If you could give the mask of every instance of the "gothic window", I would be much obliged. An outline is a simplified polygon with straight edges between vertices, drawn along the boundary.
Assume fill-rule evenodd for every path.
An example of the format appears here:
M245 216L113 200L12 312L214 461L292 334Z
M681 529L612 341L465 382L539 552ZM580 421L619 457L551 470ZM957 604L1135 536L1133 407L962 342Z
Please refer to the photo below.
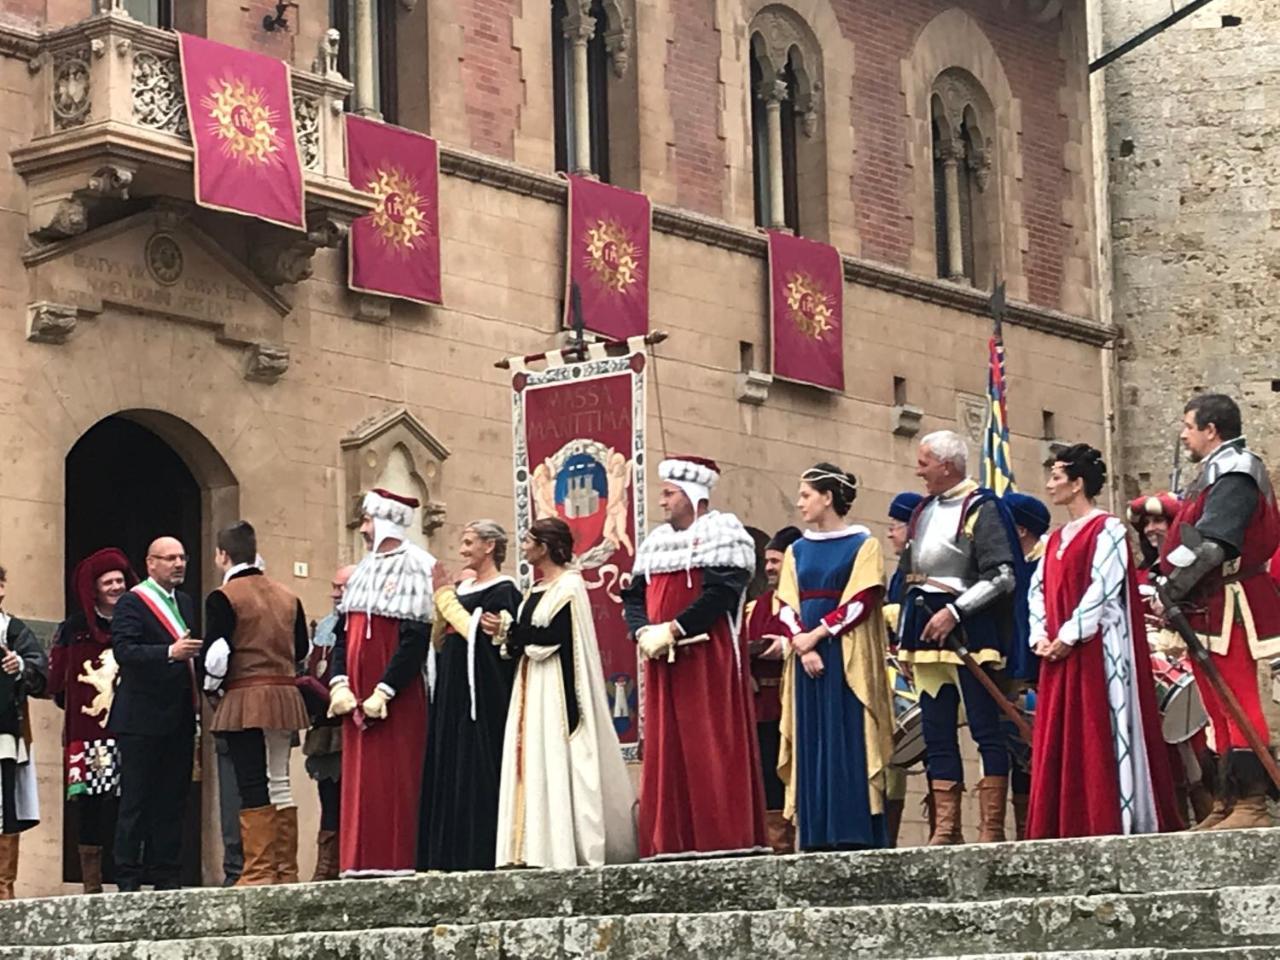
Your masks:
M173 28L172 15L172 0L124 0L123 6L128 14L135 19L148 25L165 29ZM94 0L94 9L97 10L97 0Z
M581 174L592 173L605 182L610 181L609 92L610 49L606 33L612 18L603 0L553 0L551 22L552 36L556 169Z
M363 77L358 48L359 25L356 21L357 5L354 0L329 0L330 24L342 34L338 57L338 71L355 85L351 107L358 111L377 111L386 122L395 123L397 119L396 0L369 0L373 20L369 25L371 56L368 81Z
M992 154L990 132L993 127L993 113L989 98L973 76L965 71L951 68L938 75L931 98L935 239L938 276L982 288L989 284L997 258L993 247L999 213L996 190L987 188L991 185Z
M758 226L790 229L798 233L825 234L826 226L817 208L802 201L803 196L825 194L826 166L823 141L817 134L819 128L818 103L820 53L812 31L789 9L777 6L765 7L753 21L751 31L750 78L752 152L755 219Z

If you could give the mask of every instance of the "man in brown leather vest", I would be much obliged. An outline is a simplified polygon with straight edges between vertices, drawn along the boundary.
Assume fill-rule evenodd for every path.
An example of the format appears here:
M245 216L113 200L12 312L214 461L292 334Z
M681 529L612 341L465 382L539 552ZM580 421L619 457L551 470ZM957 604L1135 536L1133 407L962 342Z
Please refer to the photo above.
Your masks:
M289 786L289 759L295 733L310 724L302 698L295 685L298 664L307 656L309 636L302 604L292 592L264 575L257 559L256 531L242 520L218 533L215 561L224 574L223 585L206 599L206 690L218 695L211 731L226 743L236 775L241 804L240 818L245 867L237 886L297 882L297 812Z

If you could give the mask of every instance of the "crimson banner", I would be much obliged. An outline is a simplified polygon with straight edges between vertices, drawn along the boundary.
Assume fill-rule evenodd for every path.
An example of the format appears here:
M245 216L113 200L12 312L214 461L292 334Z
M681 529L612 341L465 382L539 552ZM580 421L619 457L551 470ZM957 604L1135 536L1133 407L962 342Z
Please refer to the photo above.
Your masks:
M349 180L355 188L372 194L378 202L373 212L354 221L349 241L348 283L351 289L426 303L442 303L439 225L439 165L437 141L421 134L348 114L346 118L346 145Z
M578 176L570 176L565 309L565 327L572 326L572 288L576 284L580 292L585 328L617 341L648 333L651 206L647 196Z
M281 60L180 32L179 43L183 87L194 149L195 201L202 206L239 213L297 229L305 229L302 167L295 133L290 70Z
M843 264L839 253L833 246L771 230L768 234L773 376L838 392L844 390L843 345Z
M605 356L603 343L593 345L587 361L566 366L557 353L546 370L531 371L518 359L513 359L513 423L516 524L515 542L521 542L534 519L551 516L563 518L573 531L575 559L587 585L615 729L629 759L636 759L640 708L635 644L628 639L620 592L629 582L636 548L645 531L645 413L644 372L647 359L642 339L634 338L623 356ZM533 572L523 559L518 566L520 584L525 590L533 583Z

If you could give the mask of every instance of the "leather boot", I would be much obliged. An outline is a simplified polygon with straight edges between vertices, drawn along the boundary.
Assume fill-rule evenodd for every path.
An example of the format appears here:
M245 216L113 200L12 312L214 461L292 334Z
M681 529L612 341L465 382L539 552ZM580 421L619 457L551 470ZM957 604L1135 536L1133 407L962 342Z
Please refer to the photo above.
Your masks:
M240 814L241 838L244 857L244 866L236 887L272 884L276 882L276 870L274 850L276 829L275 806L267 806L242 810Z
M921 813L927 823L930 839L936 831L936 815L935 806L932 793L933 786L932 781L929 781L929 791L925 793L921 800Z
M1234 806L1221 796L1213 796L1210 810L1204 818L1199 820L1196 825L1190 828L1191 831L1200 831L1214 829L1228 816Z
M1015 839L1020 841L1026 839L1027 820L1029 801L1029 795L1016 793L1011 796L1015 826Z
M315 869L310 882L318 882L338 879L339 874L338 863L338 831L319 830L317 837L317 853Z
M886 800L886 824L888 836L889 846L896 849L904 810L905 800Z
M953 781L935 780L931 786L935 822L935 826L929 842L929 846L944 845L955 845L964 843L962 830L961 799L963 791L963 783Z
M1008 799L1008 776L986 776L981 779L978 784L980 819L979 843L1002 842L1006 840L1005 824Z
M1202 783L1196 783L1189 786L1189 800L1195 823L1200 823L1210 816L1214 803L1213 793Z
M14 892L17 874L19 846L19 834L0 834L0 900L12 900L15 896Z
M766 839L768 844L775 854L784 855L795 853L795 837L794 826L785 817L781 810L770 810L765 812L765 823Z
M275 808L275 832L274 846L275 884L297 883L299 879L297 858L298 846L297 806L290 806L283 808Z
M1267 793L1271 783L1266 771L1258 757L1250 750L1235 749L1227 758L1227 795L1235 797L1234 805L1227 816L1209 829L1220 830L1263 828L1275 826L1267 806Z
M99 846L79 845L78 850L82 876L83 892L87 894L103 893L102 878L102 862L103 848Z

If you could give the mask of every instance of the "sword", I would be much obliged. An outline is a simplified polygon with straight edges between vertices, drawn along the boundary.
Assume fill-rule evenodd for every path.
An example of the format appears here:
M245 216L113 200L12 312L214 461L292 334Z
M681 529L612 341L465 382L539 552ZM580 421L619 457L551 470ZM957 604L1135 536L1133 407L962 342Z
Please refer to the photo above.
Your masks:
M1031 728L1019 709L1007 698L993 679L976 661L960 636L963 629L958 623L956 629L949 634L946 642L950 649L960 657L963 663L980 683L1018 730L1020 736L1028 746L1033 746ZM915 601L916 609L929 610L923 597L917 594Z
M1264 768L1275 787L1280 791L1280 770L1267 744L1259 735L1245 714L1236 696L1222 676L1209 651L1178 604L1172 601L1167 592L1167 582L1163 577L1154 579L1156 594L1164 610L1164 617L1186 644L1189 653L1203 671L1214 691L1244 734L1250 748ZM1185 522L1181 527L1182 544L1194 550L1201 538L1199 531Z

